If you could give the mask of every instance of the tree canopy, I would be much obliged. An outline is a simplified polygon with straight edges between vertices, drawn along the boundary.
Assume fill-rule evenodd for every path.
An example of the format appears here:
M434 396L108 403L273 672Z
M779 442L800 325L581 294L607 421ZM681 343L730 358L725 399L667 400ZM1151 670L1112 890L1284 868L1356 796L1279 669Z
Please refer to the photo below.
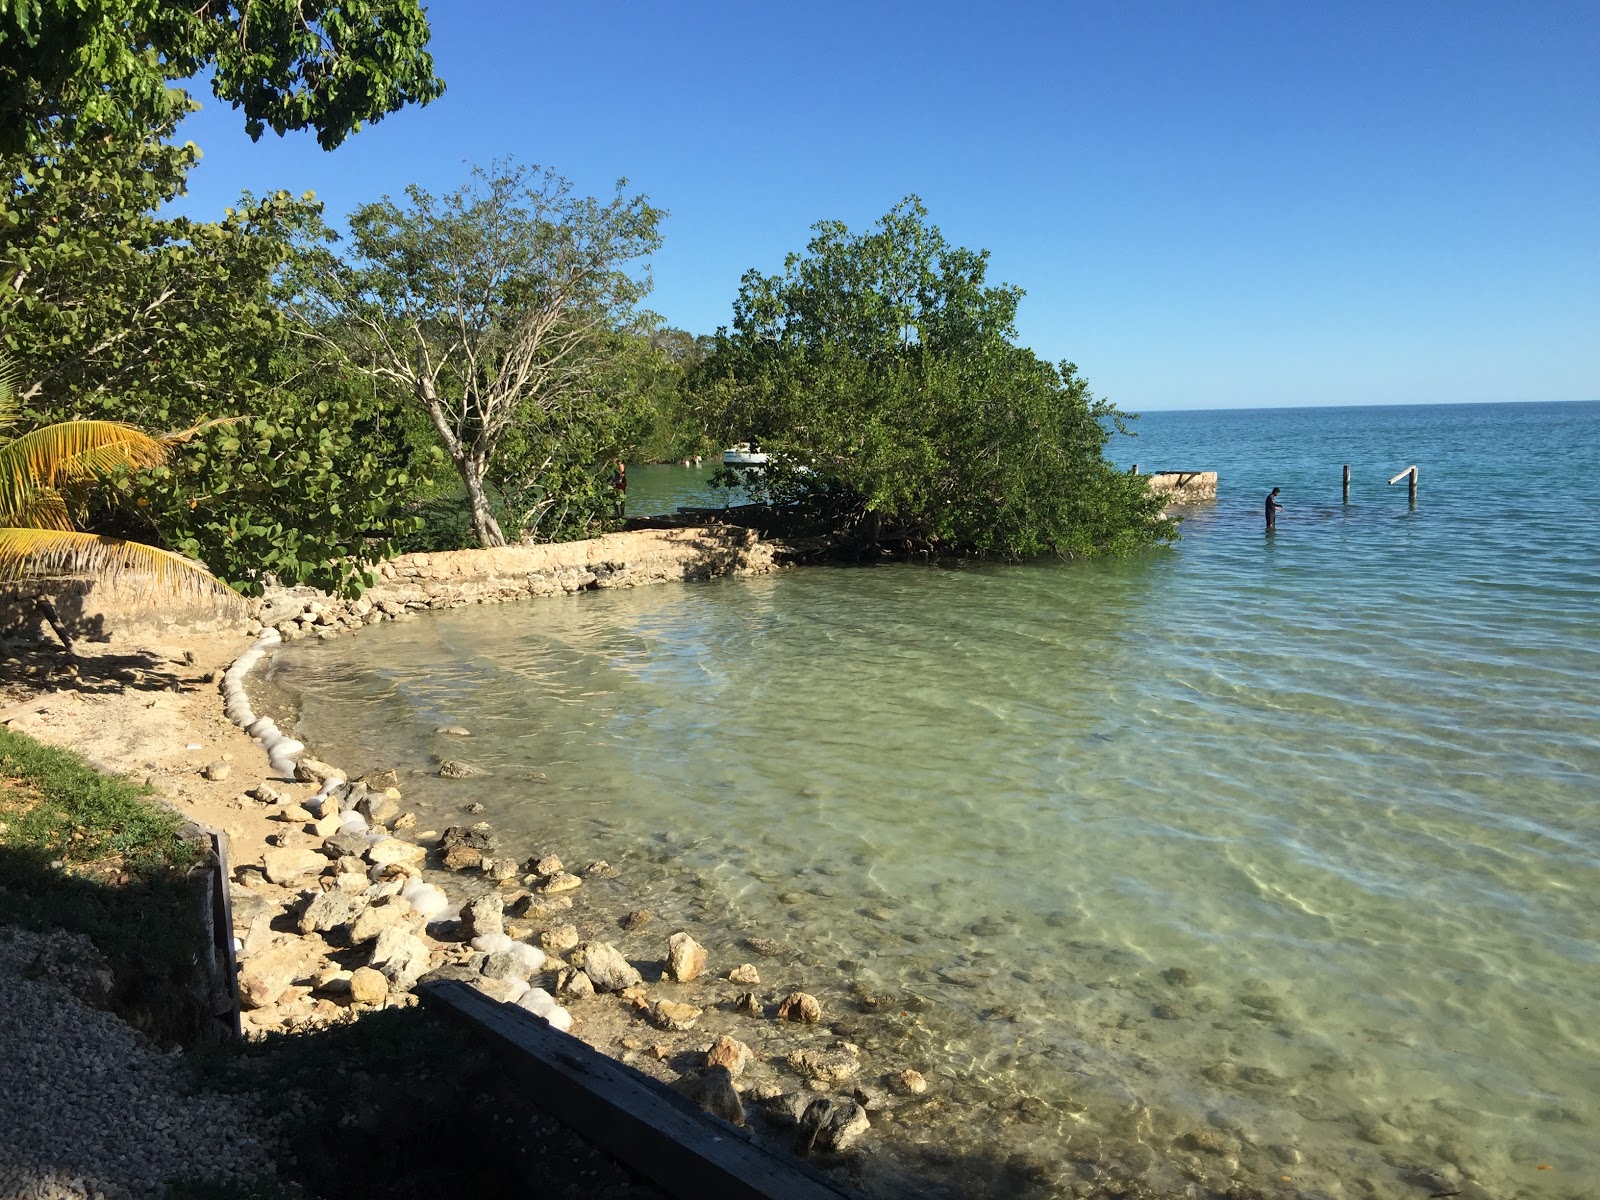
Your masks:
M409 103L426 103L443 93L428 51L429 26L419 0L0 0L0 154L27 152L50 142L73 141L119 129L160 129L188 110L188 94L170 85L211 69L213 93L243 111L247 131L256 139L269 127L278 133L312 128L324 149L333 149L365 122L375 121Z
M494 546L506 541L485 488L490 481L514 492L527 515L537 516L571 498L600 459L617 452L623 439L600 435L617 423L613 336L633 322L651 283L646 257L659 245L662 211L627 193L623 179L609 200L577 195L568 181L549 169L499 163L475 170L465 186L441 198L413 185L403 206L387 198L354 211L347 252L336 253L331 238L303 245L294 276L291 308L300 333L343 369L370 377L413 404L431 424L463 482L480 545Z
M782 275L745 274L730 329L722 329L698 376L701 402L729 439L756 439L773 457L766 484L777 498L798 502L834 529L875 540L882 532L954 552L981 552L1013 557L1121 552L1174 536L1142 479L1121 473L1103 458L1104 447L1124 418L1110 403L1094 397L1072 363L1051 365L1016 343L1015 316L1021 289L986 283L987 254L947 244L919 200L910 196L863 234L835 222L819 223L805 253L788 255Z

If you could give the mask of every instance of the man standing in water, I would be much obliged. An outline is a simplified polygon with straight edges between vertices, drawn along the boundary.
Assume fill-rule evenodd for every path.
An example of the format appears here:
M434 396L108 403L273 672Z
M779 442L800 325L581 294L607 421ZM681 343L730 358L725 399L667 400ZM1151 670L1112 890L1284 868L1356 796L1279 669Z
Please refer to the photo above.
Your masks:
M1276 512L1283 510L1283 505L1276 500L1281 491L1281 487L1274 487L1266 498L1265 505L1265 512L1266 530L1270 532L1274 531Z

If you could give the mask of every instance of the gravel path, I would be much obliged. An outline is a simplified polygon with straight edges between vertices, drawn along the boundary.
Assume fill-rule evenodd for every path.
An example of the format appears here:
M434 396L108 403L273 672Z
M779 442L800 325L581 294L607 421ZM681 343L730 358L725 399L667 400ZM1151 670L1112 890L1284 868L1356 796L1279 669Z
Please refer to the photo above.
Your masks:
M253 1096L196 1091L178 1053L163 1053L118 1018L84 1002L74 993L94 986L98 956L86 939L60 933L44 935L0 925L0 1198L22 1200L92 1197L119 1200L161 1196L168 1180L264 1176L281 1153L270 1122L259 1116Z

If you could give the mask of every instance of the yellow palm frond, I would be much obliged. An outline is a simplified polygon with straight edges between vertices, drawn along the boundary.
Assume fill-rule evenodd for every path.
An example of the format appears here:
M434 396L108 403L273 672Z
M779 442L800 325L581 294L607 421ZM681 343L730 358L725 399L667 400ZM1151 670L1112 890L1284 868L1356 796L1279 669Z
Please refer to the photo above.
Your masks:
M8 511L0 506L0 524L25 528L64 531L72 531L74 526L64 497L54 489L38 488L27 492L22 499L21 507L15 511Z
M91 534L27 528L0 528L0 579L87 574L140 591L181 592L239 603L240 597L198 563L183 556L143 544Z

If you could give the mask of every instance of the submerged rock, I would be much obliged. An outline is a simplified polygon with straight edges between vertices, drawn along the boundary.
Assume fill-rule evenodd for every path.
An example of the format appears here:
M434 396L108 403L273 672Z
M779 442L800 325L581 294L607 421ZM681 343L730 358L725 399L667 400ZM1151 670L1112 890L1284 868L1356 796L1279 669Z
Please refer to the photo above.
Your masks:
M726 1069L730 1076L736 1078L742 1074L752 1059L752 1051L745 1043L723 1034L706 1052L706 1066L711 1067L721 1067Z
M777 1014L778 1019L816 1024L821 1018L821 1006L816 998L806 993L797 991L789 994L779 1006Z

